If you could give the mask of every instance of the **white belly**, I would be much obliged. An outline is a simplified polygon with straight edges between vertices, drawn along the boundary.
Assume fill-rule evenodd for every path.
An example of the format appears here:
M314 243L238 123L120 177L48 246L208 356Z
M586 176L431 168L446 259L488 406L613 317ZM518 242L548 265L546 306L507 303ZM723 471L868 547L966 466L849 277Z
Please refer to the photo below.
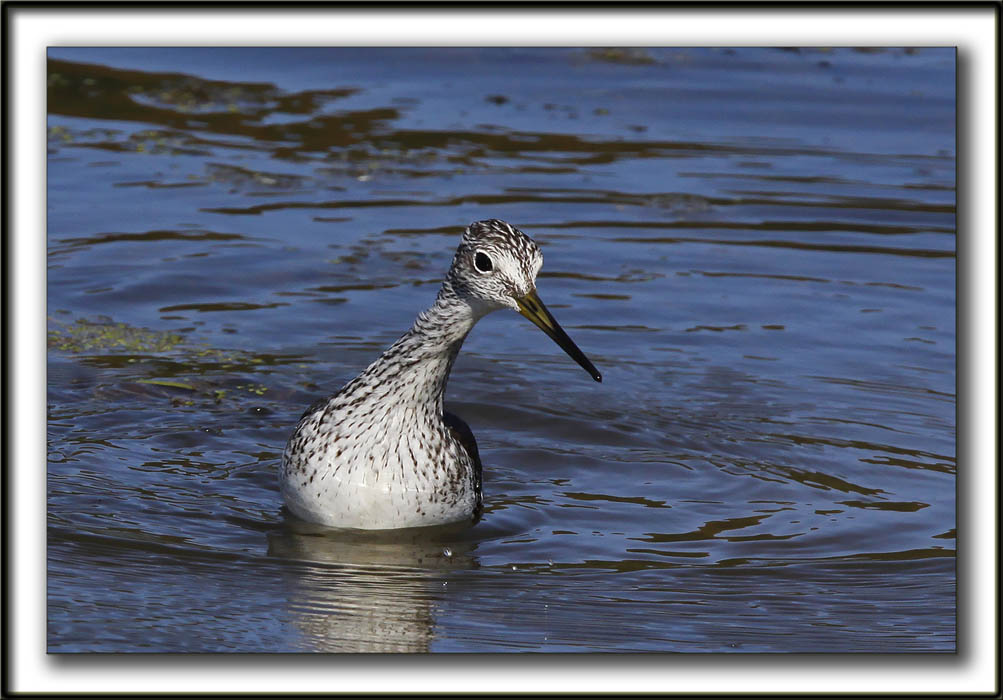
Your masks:
M335 420L333 416L314 415L302 422L286 447L280 472L280 484L285 504L298 518L332 527L368 529L387 529L436 525L461 521L472 517L478 501L473 463L464 448L439 427L418 429L403 416L378 422L360 431L344 415Z

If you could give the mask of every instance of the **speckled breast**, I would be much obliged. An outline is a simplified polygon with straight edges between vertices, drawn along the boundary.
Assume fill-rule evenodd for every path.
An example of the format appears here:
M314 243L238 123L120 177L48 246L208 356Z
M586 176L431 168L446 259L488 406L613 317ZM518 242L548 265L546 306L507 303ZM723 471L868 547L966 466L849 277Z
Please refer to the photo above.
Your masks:
M335 406L327 406L303 417L286 446L279 475L282 494L287 507L299 518L332 527L371 529L386 529L438 525L472 518L479 505L479 479L473 459L444 426L415 421L411 411L389 411L379 420L365 427L356 425Z

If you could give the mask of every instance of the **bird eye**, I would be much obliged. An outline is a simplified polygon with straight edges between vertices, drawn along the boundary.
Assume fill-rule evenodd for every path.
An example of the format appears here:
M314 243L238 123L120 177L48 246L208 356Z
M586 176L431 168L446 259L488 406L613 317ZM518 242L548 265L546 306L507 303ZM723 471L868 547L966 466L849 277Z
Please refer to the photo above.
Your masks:
M493 265L489 256L482 252L478 251L475 255L474 263L475 267L479 272L486 273L493 271Z

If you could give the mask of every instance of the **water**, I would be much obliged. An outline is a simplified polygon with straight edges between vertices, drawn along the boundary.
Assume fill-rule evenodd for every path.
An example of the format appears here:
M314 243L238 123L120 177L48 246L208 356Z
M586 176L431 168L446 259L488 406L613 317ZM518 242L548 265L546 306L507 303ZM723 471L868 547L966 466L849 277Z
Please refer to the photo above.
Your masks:
M633 49L629 50L50 49L48 101L48 651L399 651L950 652L955 650L955 59L953 50ZM281 449L303 408L359 372L430 304L465 224L492 216L513 222L542 244L546 260L538 285L542 299L604 375L599 386L526 320L504 311L485 318L469 337L451 375L446 405L472 425L485 463L485 516L475 528L351 537L304 527L284 515L275 477Z

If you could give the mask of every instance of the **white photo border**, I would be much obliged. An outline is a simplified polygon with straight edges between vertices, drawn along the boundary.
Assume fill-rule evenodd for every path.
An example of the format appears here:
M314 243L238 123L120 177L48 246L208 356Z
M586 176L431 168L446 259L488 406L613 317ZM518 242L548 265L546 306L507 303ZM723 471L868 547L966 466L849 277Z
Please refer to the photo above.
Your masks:
M11 3L5 6L7 147L6 210L6 338L10 340L4 413L7 429L5 507L6 693L234 693L240 695L314 693L473 693L477 692L719 694L998 694L998 443L997 432L998 166L999 4L988 2L956 5L793 6L578 6L384 6L172 5L98 7ZM228 46L447 45L489 46L958 46L958 394L959 500L958 655L418 655L410 656L318 655L47 655L45 604L45 230L45 65L48 46Z

